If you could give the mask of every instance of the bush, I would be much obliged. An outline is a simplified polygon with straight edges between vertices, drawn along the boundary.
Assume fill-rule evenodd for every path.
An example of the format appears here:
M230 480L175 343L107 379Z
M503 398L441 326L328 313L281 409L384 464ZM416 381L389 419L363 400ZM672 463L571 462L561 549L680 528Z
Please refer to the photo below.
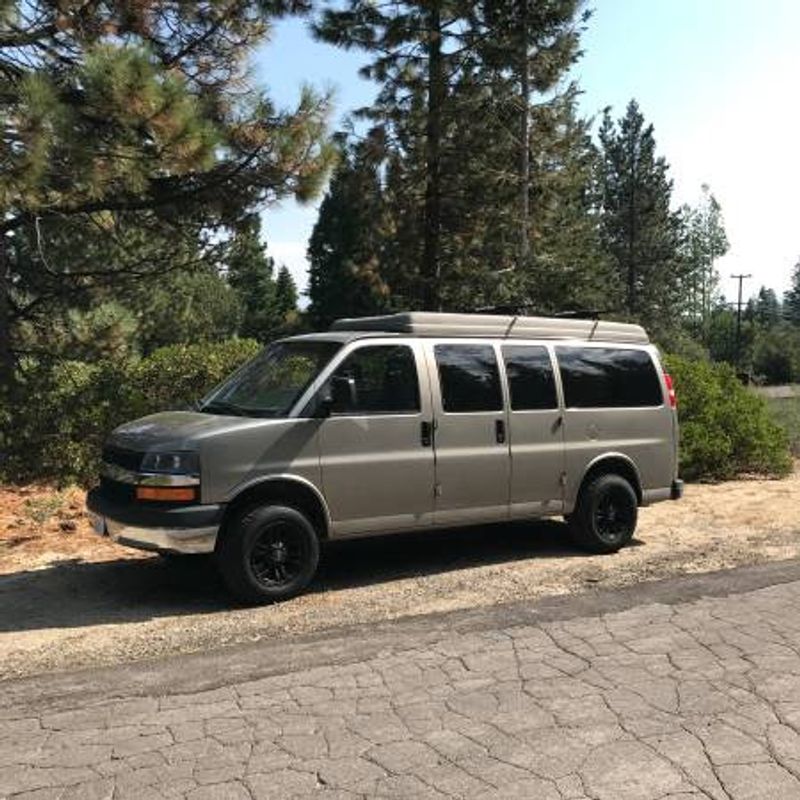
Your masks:
M729 365L690 360L669 355L664 362L673 378L678 396L678 408L680 427L680 453L681 473L687 479L726 479L745 473L756 473L771 476L783 476L791 470L791 457L785 431L772 420L765 401L742 385Z
M792 383L800 378L800 333L795 326L787 324L780 324L769 329L761 331L756 338L753 357L753 372L764 384L773 385Z
M90 483L96 478L102 444L110 431L123 422L161 410L186 408L210 390L243 362L257 353L261 346L251 340L234 339L220 343L169 346L155 351L148 357L102 361L92 364L76 361L62 361L50 366L31 361L22 364L17 392L8 420L4 442L6 457L3 467L4 477L12 481L52 480L62 485L69 482Z

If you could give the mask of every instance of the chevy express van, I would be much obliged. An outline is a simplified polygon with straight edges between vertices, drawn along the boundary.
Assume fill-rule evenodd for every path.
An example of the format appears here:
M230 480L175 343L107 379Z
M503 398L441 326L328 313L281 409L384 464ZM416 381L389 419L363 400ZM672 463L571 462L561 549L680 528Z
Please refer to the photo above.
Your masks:
M214 553L225 582L234 594L248 603L284 599L300 592L314 576L324 540L541 517L563 516L574 539L590 552L613 553L632 540L639 506L681 497L683 484L678 478L676 401L671 382L642 327L607 321L467 314L409 313L336 321L329 332L290 337L271 344L198 403L195 410L158 413L121 426L112 433L104 449L100 484L87 495L95 530L127 546L176 553Z

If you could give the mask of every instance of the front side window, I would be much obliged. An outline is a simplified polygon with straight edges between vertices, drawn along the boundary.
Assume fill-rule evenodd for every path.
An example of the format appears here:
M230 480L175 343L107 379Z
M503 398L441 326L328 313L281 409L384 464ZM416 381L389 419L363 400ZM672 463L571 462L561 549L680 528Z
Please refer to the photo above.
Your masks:
M503 403L497 362L494 349L491 345L451 344L446 345L435 345L434 352L439 374L444 412L455 413L493 411L503 410Z
M607 348L557 347L556 351L564 389L565 406L575 408L620 408L660 406L663 402L661 385L650 354L642 350Z
M348 356L335 370L332 379L346 382L348 391L337 394L337 403L333 410L334 414L356 415L361 414L408 414L420 412L420 397L416 362L412 349L404 345L376 345L361 347Z
M547 348L540 346L511 345L501 347L508 379L511 401L512 411L553 409L557 407L557 398L552 366Z
M283 417L287 415L297 400L341 347L341 343L332 341L290 341L273 343L235 373L224 383L201 401L197 410L207 413L240 416L269 417Z

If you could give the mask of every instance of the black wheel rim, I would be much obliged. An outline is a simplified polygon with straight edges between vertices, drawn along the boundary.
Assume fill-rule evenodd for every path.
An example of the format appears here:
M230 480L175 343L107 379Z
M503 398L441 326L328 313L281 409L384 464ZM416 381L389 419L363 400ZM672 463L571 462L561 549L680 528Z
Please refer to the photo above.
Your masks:
M251 550L249 560L252 573L257 582L263 586L274 589L290 585L301 574L305 561L307 549L304 535L294 524L284 521L276 521L266 526L258 535Z
M605 492L596 504L594 515L594 522L597 535L605 542L609 544L617 544L623 541L629 535L633 525L635 509L627 493L620 489L612 489Z

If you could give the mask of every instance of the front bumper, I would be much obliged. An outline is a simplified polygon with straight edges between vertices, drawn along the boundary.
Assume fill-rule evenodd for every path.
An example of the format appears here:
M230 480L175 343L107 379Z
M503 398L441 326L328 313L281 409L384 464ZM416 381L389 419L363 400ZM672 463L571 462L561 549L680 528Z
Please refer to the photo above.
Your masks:
M87 507L95 530L121 544L139 549L190 554L213 553L224 509L221 505L166 506L161 504L152 506L142 503L122 503L104 496L99 487L90 491L87 496Z

